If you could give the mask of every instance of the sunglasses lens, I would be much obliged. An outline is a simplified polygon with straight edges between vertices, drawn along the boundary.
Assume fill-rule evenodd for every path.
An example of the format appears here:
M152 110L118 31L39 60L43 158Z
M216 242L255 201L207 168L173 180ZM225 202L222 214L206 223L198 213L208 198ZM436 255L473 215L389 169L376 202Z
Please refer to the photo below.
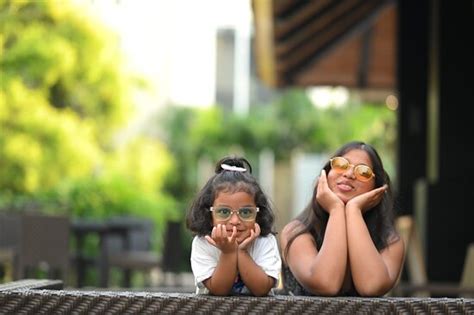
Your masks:
M336 157L332 159L331 160L331 168L335 170L337 172L342 172L346 170L349 166L349 162L345 159L341 157Z
M354 167L354 173L357 179L364 182L369 181L373 176L374 178L374 174L372 170L369 166L363 164L359 164ZM345 158L341 157L335 157L330 160L331 169L338 173L342 173L349 169L349 167L353 166Z
M361 181L368 181L372 178L373 174L373 172L371 168L365 165L358 165L355 169L355 174L357 178Z

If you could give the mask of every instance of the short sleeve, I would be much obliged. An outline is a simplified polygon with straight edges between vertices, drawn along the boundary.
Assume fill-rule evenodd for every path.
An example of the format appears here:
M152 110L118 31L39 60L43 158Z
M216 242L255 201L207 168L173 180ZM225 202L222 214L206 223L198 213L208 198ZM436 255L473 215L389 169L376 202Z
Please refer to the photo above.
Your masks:
M277 280L274 285L277 285L281 270L281 259L278 246L277 241L274 235L270 234L267 236L258 238L253 247L251 256L252 256L256 264L260 266L266 274Z
M195 281L196 286L199 286L205 280L211 277L217 265L219 257L219 250L213 246L209 244L205 238L196 236L193 240L192 244L191 257L191 266Z

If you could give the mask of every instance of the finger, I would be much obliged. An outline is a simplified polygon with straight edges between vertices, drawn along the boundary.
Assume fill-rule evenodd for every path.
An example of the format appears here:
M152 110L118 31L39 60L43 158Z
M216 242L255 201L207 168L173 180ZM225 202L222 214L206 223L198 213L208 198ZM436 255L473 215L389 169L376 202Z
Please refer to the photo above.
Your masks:
M318 180L317 191L317 193L322 193L324 185L326 179L325 178L325 173L324 168L321 172L321 174Z
M256 234L254 230L252 228L250 231L250 236L246 239L250 241L254 239L255 238L255 234Z
M222 230L222 225L220 224L218 224L216 228L216 237L221 238L222 238L223 235Z
M233 230L232 235L231 235L229 240L231 241L229 242L234 242L236 238L237 234L237 230L236 226L233 226Z
M211 232L211 236L213 239L217 237L217 230L216 226L214 226Z
M239 246L239 248L244 249L246 249L251 242L252 242L255 237L254 238L255 233L253 229L250 230L250 235L244 240L242 242Z
M221 234L222 238L227 238L228 234L227 236L228 233L227 232L226 225L222 224L221 227Z
M383 193L387 190L387 186L385 185L383 186L382 186L378 188L377 189L378 192Z
M221 224L220 230L221 232L221 237L224 239L228 238L227 237L227 230L225 224Z
M326 172L324 169L321 172L320 181L320 185L318 185L318 190L319 188L320 190L322 194L325 190L329 189L327 181L327 177Z
M327 179L325 170L323 169L322 169L320 177L320 182L322 183L326 183Z
M255 232L256 236L259 236L261 232L261 229L258 223L256 223L254 224L255 228Z

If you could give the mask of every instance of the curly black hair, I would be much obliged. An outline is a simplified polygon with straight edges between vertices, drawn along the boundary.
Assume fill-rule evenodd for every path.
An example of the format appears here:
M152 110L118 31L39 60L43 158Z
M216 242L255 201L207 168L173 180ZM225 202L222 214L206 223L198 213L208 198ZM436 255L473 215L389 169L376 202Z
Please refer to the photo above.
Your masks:
M260 226L262 236L276 233L273 229L274 215L271 205L268 199L252 173L252 168L250 163L245 158L236 156L226 156L216 163L215 170L215 174L211 177L200 191L192 202L187 212L186 219L186 225L188 229L196 235L200 236L209 235L213 228L211 212L209 210L219 192L245 192L254 196L255 203L259 210L256 221ZM222 168L222 164L236 167L245 168L244 172L232 170L227 170Z

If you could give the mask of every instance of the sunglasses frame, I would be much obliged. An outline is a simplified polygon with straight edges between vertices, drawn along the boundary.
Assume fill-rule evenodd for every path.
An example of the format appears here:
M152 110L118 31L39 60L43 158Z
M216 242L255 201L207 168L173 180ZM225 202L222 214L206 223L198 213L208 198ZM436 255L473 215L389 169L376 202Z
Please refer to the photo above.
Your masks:
M341 156L337 156L330 159L330 166L335 172L340 173L344 172L351 167L353 167L353 172L354 174L356 179L362 182L367 182L371 180L373 178L375 178L375 174L372 168L365 164L361 163L356 165L352 164L345 158ZM346 163L347 161L348 168L344 169L338 168L333 166L333 160L335 160L336 159L343 159ZM367 178L361 175L357 170L360 166L366 167L369 169L371 174L370 178Z
M224 219L218 218L216 214L213 214L214 217L218 220L222 221L226 221L230 220L233 214L235 213L238 217L241 220L247 222L255 220L259 211L259 207L242 207L237 210L235 210L229 207L215 207L211 206L209 209L210 212L215 213L214 209L215 210L216 210L220 208L224 208L232 210L228 218L226 219ZM255 217L254 217L251 219L242 218L240 212L242 208L250 208L255 210Z

